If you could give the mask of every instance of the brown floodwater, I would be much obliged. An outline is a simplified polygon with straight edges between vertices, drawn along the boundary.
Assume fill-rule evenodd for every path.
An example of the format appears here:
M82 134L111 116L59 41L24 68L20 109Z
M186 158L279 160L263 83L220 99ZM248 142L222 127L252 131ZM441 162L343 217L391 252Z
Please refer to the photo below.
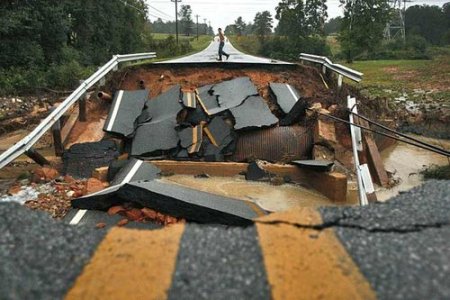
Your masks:
M379 201L385 201L392 197L396 196L401 191L406 191L422 184L423 178L420 172L430 165L445 165L450 163L447 157L403 143L398 143L383 151L381 154L386 170L394 173L394 177L400 178L400 183L391 189L379 188L376 193ZM419 136L411 135L411 136L445 149L450 149L450 140L442 140L426 138Z
M175 183L194 189L219 195L251 202L255 203L267 211L281 211L296 207L316 207L338 205L316 191L292 184L286 184L279 186L275 186L268 183L260 182L254 182L246 181L242 176L230 177L195 178L194 176L186 175L176 175L168 177L164 177L163 181Z

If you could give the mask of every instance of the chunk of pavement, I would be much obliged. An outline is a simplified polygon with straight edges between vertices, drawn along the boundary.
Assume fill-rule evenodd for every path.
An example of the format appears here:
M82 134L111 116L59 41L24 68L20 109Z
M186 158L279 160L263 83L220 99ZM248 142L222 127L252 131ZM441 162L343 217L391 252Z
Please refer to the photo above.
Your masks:
M149 121L154 123L169 119L176 122L177 115L182 108L182 104L180 104L181 90L179 85L175 85L167 91L161 94L155 98L151 99L146 102L146 107L142 113L140 117L140 121L145 120L149 118L150 115L152 119Z
M213 85L206 85L208 86L201 87L197 90L198 100L203 109L207 115L214 115L224 111L228 109L224 107L220 107L218 102L217 95L214 95L212 89Z
M229 125L220 117L216 117L212 119L212 121L205 127L205 131L207 135L210 139L212 143L213 144L219 147L223 145L226 140L226 138L230 136L231 132L231 129Z
M141 114L147 100L148 99L149 90L126 91L120 90L115 95L111 108L104 126L103 130L110 133L119 134L127 137L133 134L135 129L135 121Z
M90 178L94 170L100 167L108 166L110 162L116 159L120 154L115 143L109 140L102 140L104 141L89 143L75 144L67 151L63 154L63 174L72 176L75 178Z
M123 167L128 164L128 160L123 160L119 159L117 160L111 161L108 167L107 180L109 182L111 182Z
M132 202L140 205L177 218L183 218L188 221L238 226L247 226L253 223L252 219L264 214L263 210L250 206L244 201L234 199L203 192L178 185L164 182L158 180L129 183L102 193L96 194L73 200L71 205L76 208L85 209L106 210L111 206L120 204L124 202Z
M251 96L244 101L244 103L237 107L229 109L235 119L235 123L234 128L237 130L247 128L251 128L258 127L258 128L271 126L278 123L278 119L273 115L268 106L260 96Z
M205 112L201 105L199 105L194 109L189 109L185 118L184 121L192 125L198 125L203 122L208 122L209 120L208 116Z
M182 102L185 107L194 109L197 107L196 94L195 92L191 91L184 91L182 95Z
M177 125L175 120L171 118L155 122L153 119L150 123L141 124L136 130L136 133L132 143L131 156L137 156L150 155L156 151L163 151L172 149L178 147L179 137L175 128Z
M254 161L249 164L247 168L247 171L245 175L246 180L253 181L266 181L270 180L270 173L265 170L264 167L264 163L261 161Z
M218 102L221 108L222 107L232 108L240 105L244 100L250 96L259 95L256 87L251 81L249 77L240 77L231 80L222 82L213 86L214 95L218 95Z
M186 148L188 149L188 153L191 154L199 152L202 144L203 138L203 124L193 127L186 128L178 132L178 134L180 138L180 144L182 148Z
M287 114L289 113L300 98L298 91L294 87L289 84L283 83L270 83L269 86L271 96L275 98L274 100L278 103L283 112Z
M148 163L138 159L133 158L128 160L127 164L119 171L112 181L110 185L116 185L124 183L137 181L144 180L152 180L160 177L161 170L157 167L151 163Z
M297 161L292 161L292 164L296 165L301 168L313 170L321 172L329 172L334 165L334 162L330 161L320 160L295 160Z
M286 115L283 119L280 120L280 126L287 126L291 125L299 120L306 115L307 103L302 98L297 90L292 85L284 83L270 83L269 86L270 95L273 101L277 102L281 109Z

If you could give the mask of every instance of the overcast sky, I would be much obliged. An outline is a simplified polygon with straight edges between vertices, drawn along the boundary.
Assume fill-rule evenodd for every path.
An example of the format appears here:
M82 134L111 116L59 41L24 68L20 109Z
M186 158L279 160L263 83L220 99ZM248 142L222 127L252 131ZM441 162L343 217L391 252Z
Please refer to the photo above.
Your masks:
M266 10L269 10L274 17L275 9L280 0L182 0L178 5L190 5L192 9L195 22L195 15L199 14L199 22L203 22L204 19L211 23L215 31L219 27L225 28L228 25L233 23L241 15L246 22L252 22L256 13ZM175 19L175 4L169 0L145 0L149 6L149 12L151 21L156 20L157 17L161 17L165 21ZM342 8L339 7L339 0L327 0L329 18L342 15ZM442 6L445 3L449 2L450 0L431 0L427 1L415 1L407 5L425 4Z

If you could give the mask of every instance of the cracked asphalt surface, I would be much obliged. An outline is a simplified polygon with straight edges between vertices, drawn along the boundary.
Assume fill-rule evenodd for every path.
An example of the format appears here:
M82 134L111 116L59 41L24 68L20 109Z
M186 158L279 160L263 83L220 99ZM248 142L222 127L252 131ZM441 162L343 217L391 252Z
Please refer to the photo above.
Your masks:
M80 273L85 264L89 261L98 243L104 238L105 232L86 227L74 227L52 219L48 214L41 212L35 212L14 203L0 203L0 299L58 299L62 298Z
M430 181L421 186L399 196L385 204L372 205L366 208L325 208L321 209L322 216L325 222L334 227L338 236L376 292L380 299L450 299L450 181Z
M428 181L422 186L400 195L388 202L367 207L330 207L319 209L322 220L317 223L303 223L303 219L282 220L263 223L276 227L288 225L293 226L291 232L306 230L319 231L332 229L349 255L372 288L379 299L450 299L450 293L450 219L450 181ZM0 287L1 298L12 299L34 298L41 299L62 298L73 284L107 232L84 226L75 227L52 220L44 213L31 212L19 204L0 204ZM187 224L179 241L176 264L167 293L167 298L252 298L265 299L273 297L273 287L267 276L268 271L257 230L252 226L244 228ZM286 255L295 255L306 245L299 245ZM309 243L316 241L317 235L311 234ZM104 269L101 277L111 275ZM127 278L126 273L112 275Z

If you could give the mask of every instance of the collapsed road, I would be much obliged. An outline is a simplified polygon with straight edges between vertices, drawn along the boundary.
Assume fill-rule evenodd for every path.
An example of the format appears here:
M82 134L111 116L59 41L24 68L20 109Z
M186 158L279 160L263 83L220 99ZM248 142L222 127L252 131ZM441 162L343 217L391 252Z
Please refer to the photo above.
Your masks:
M204 51L189 57L160 63L129 67L114 74L100 92L91 94L86 120L74 122L68 131L62 157L51 158L52 166L36 169L27 188L33 189L41 184L60 200L41 194L36 200L23 202L29 207L55 212L62 221L51 220L44 213L32 212L16 204L0 202L0 262L0 294L9 299L36 298L148 298L228 299L233 298L270 299L301 298L414 299L447 299L450 295L447 280L450 270L449 232L450 184L445 181L431 181L384 204L374 203L367 207L351 207L348 198L348 181L352 180L354 167L349 128L321 116L332 115L344 117L346 87L334 87L332 76L324 76L315 68L248 56L227 45L232 55L228 63L215 63L216 42ZM247 193L240 199L223 194L222 185L205 191L195 184L184 185L170 179L182 175L206 181L215 176L227 176L235 180L245 180L272 187L274 202L284 187L303 188L321 195L330 207L292 205L288 208L268 209ZM378 147L369 135L361 158L369 162L376 181L386 172L377 159ZM8 191L23 199L20 185Z

